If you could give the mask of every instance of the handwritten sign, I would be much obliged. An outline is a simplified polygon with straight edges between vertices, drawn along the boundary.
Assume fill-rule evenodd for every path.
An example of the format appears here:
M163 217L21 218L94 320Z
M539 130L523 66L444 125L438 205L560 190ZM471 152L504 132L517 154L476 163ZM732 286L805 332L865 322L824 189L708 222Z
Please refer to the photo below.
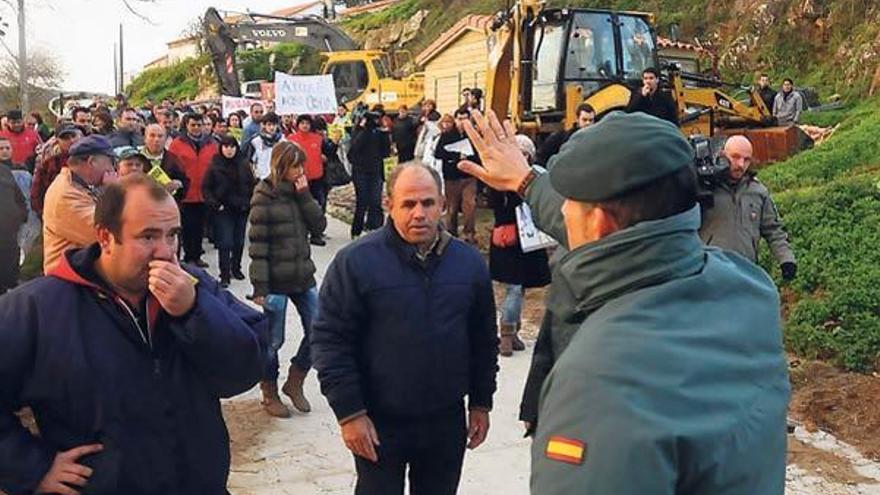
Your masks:
M531 209L525 202L515 208L517 220L517 224L521 249L525 253L547 248L552 247L557 244L555 240L537 228L533 220Z
M232 113L242 110L248 113L250 112L250 106L255 103L265 103L256 99L255 99L226 96L221 96L222 112L223 117L226 118Z
M308 76L292 76L279 72L275 72L275 94L276 112L280 114L331 114L336 112L337 103L332 75Z

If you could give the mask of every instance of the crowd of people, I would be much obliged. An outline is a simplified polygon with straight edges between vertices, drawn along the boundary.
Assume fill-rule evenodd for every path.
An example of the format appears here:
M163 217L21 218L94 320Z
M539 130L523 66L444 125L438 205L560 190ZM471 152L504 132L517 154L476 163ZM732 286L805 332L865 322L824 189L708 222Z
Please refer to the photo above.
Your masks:
M750 168L753 150L745 136L731 136L721 152L731 165L726 180L716 186L714 208L698 206L690 146L674 125L676 117L650 68L626 110L598 118L587 103L577 107L575 124L536 143L484 112L479 88L462 92L463 106L443 115L429 99L417 114L402 105L393 116L380 106L339 107L335 116L278 115L271 103L254 103L246 112L227 114L212 104L189 106L167 100L133 109L120 97L115 107L76 107L48 133L11 110L0 134L0 198L7 212L0 224L0 294L17 286L21 251L41 254L44 276L0 298L0 487L13 493L71 493L87 484L94 493L225 493L230 451L218 401L259 384L265 413L283 419L293 415L282 395L302 414L313 409L303 386L313 368L356 462L358 495L402 493L408 469L411 494L456 494L465 451L482 445L489 431L499 358L527 348L520 338L525 290L551 286L520 408L525 434L533 438L533 493L667 493L666 486L688 486L687 493L781 493L788 384L781 346L777 289L756 263L759 240L766 239L786 281L796 276L796 261L772 199ZM350 244L336 254L319 289L311 249L325 245L329 189L350 180L355 192ZM280 386L279 351L284 343L288 300L295 306L304 333ZM476 205L481 194L494 214L487 263L476 247ZM558 243L555 249L524 249L525 216ZM24 405L32 408L42 439L22 429L13 413ZM248 280L257 312L225 289ZM217 247L217 274L206 273L205 239ZM796 108L784 86L773 107ZM714 394L712 383L726 385L729 394ZM31 222L42 235L22 236ZM502 297L496 306L493 283L500 284Z

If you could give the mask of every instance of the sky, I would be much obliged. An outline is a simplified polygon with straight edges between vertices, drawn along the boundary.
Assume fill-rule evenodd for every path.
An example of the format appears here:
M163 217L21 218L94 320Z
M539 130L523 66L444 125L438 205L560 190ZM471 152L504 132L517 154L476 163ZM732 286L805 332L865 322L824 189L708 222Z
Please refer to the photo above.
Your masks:
M61 64L65 73L62 89L68 91L91 91L112 94L114 86L113 59L114 44L119 40L119 23L123 24L124 42L124 67L127 72L136 69L166 53L165 43L177 38L195 18L200 17L210 5L220 10L263 13L308 2L301 0L128 0L132 7L149 20L143 20L129 11L121 0L25 0L27 44L29 50L41 50L53 54ZM17 4L17 0L0 0L0 18L9 25L2 40L15 54L18 50L18 32L16 14L9 4ZM9 56L6 50L0 50L0 58Z

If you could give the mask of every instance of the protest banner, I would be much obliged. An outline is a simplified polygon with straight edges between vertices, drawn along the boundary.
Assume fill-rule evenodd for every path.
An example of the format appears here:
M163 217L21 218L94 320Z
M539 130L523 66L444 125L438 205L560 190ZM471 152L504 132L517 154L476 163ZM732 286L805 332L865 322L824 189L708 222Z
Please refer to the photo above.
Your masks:
M222 111L222 115L225 119L232 113L242 110L248 113L250 112L250 106L254 103L265 103L260 100L248 98L234 97L223 95L221 97Z
M275 72L275 94L276 112L280 114L331 114L335 113L337 106L335 91L332 75L306 76L292 76L279 72Z

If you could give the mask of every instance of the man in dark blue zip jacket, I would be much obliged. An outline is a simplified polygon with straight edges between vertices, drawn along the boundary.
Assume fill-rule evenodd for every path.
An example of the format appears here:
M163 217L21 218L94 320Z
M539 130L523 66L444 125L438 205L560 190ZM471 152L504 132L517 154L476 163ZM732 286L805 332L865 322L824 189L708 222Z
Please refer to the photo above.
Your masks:
M203 271L178 264L175 257L181 222L176 204L163 187L140 173L108 186L96 205L95 220L98 243L83 249L67 251L55 271L0 298L0 489L13 495L29 493L94 494L225 494L230 460L228 436L218 400L246 391L259 380L263 369L264 318L234 299ZM23 428L14 412L25 405L32 408L40 434L37 438Z
M311 343L314 363L323 390L341 425L343 440L354 454L358 475L356 495L402 495L408 465L411 494L454 494L458 486L465 447L476 448L486 437L497 369L497 343L493 294L488 270L478 251L438 228L443 205L438 173L419 164L398 167L389 177L390 221L385 226L341 250L328 269L320 294L320 312L312 327ZM468 419L465 425L464 395L468 397Z

